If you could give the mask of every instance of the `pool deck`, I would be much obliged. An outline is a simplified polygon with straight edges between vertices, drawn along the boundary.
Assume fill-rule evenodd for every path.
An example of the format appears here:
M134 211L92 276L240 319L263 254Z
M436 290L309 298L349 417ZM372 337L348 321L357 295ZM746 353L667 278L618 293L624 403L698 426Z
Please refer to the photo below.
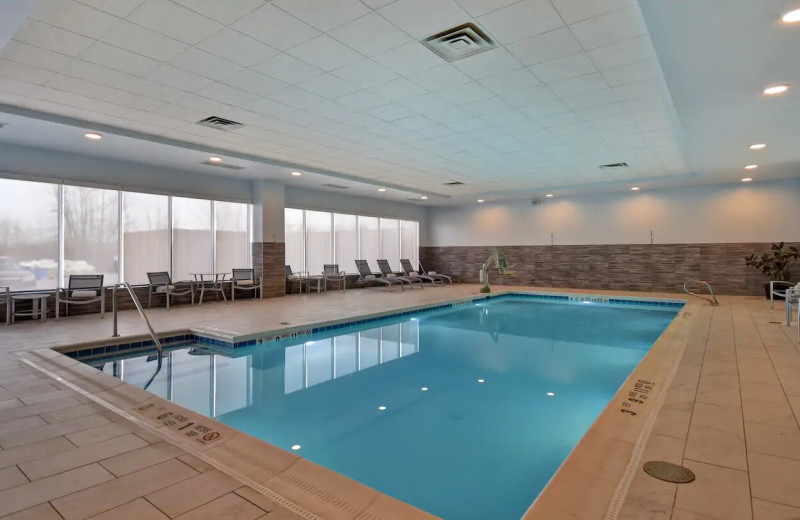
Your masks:
M666 383L632 418L620 413L616 398L572 454L525 519L606 520L610 509L619 519L724 520L792 520L800 518L800 355L796 328L784 327L782 304L772 312L767 301L754 297L720 297L721 306L713 308L698 300L690 302L660 339L646 376ZM8 327L0 325L0 519L170 519L224 518L278 520L308 518L265 496L262 489L245 483L205 460L205 450L193 448L152 422L116 412L92 399L105 389L95 387L95 394L70 388L73 383L82 388L85 377L68 378L64 368L30 352L23 355L73 382L58 382L19 359L21 352L110 338L111 319L89 315L42 323L24 322ZM295 326L453 300L477 294L477 285L457 285L421 291L390 292L382 288L220 304L153 309L147 313L158 333L213 326L242 335ZM354 497L342 487L342 496L355 505L349 511L318 509L318 518L407 519L408 510L379 494ZM665 460L686 465L698 476L692 484L676 485L654 480L635 465L627 495L618 493L620 480L637 448L643 448L640 461ZM494 290L529 290L627 296L684 298L674 294L494 286ZM120 335L141 335L143 327L135 311L120 312ZM148 395L136 393L125 404L140 402ZM299 469L307 476L318 470L308 465ZM623 417L631 426L618 427ZM324 496L325 500L336 502L336 496Z

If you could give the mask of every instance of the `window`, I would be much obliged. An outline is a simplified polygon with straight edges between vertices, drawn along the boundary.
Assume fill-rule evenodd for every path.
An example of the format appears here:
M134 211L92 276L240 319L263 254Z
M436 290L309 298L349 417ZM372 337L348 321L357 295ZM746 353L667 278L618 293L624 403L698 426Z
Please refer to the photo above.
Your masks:
M58 233L58 214L59 186L52 184L4 179L0 179L0 280L0 285L8 286L13 290L55 289L58 284L59 238Z
M381 259L387 259L393 271L401 271L401 266L399 261L400 257L400 232L399 221L395 219L380 218Z
M306 211L306 270L313 275L318 275L322 273L324 264L328 264L332 263L332 213L313 211Z
M339 265L339 270L353 273L357 272L355 265L358 253L358 238L357 217L354 215L338 214L334 214L334 239L335 263Z
M126 192L123 195L123 252L123 280L132 284L141 284L148 283L147 272L169 271L170 267L169 204L168 196Z
M360 249L359 253L360 259L367 260L371 269L378 270L376 261L379 257L379 247L380 243L379 228L379 219L374 217L368 217L360 216L358 220L359 222L359 237Z
M400 259L409 259L414 270L418 270L418 253L419 249L418 244L418 222L412 221L400 220L401 232L401 238Z
M215 272L231 272L233 268L247 268L251 265L250 248L250 243L248 235L248 204L218 201L214 203L215 213L215 245L216 255Z
M119 191L75 186L63 186L64 252L64 286L72 274L104 274L104 284L112 284L118 282L119 262Z
M193 279L191 273L204 273L212 271L211 202L207 200L173 197L173 258L172 279L176 281Z
M299 209L285 208L285 263L291 266L294 272L305 271L304 211Z

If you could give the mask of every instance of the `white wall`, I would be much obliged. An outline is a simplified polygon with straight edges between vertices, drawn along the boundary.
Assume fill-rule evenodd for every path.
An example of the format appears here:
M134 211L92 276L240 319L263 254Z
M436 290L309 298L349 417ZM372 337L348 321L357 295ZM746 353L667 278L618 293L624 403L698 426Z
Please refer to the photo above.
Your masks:
M622 244L650 243L650 230L656 243L718 243L800 241L800 178L781 181L634 192L589 197L544 199L540 205L533 206L528 202L475 205L468 207L430 209L428 217L429 238L422 246L546 245L551 243L551 232L557 245Z

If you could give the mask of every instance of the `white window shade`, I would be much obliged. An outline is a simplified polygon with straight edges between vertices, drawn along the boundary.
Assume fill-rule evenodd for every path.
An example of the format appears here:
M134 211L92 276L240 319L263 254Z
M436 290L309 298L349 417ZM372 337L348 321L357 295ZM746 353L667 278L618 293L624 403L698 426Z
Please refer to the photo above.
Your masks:
M304 211L299 209L285 208L285 263L291 266L294 272L298 272L305 271L305 244L304 221Z
M339 266L339 270L351 273L357 272L355 264L358 254L358 238L357 217L354 215L340 214L334 214L334 239L335 263Z
M167 196L125 192L123 196L123 221L124 267L123 280L132 284L143 284L148 283L147 272L169 271L170 267L169 201Z
M399 221L395 219L380 218L380 225L381 258L386 259L389 263L393 271L401 271L400 258L400 228Z
M64 258L64 287L70 275L93 274L104 274L103 284L112 284L118 282L119 262L119 191L75 186L63 186Z
M215 268L216 272L231 272L235 268L249 268L251 263L250 246L248 235L248 204L225 202L215 202L214 206L215 214L215 255L216 259Z
M198 199L173 197L173 262L172 277L174 281L187 280L193 279L192 273L206 273L211 271L213 267L211 217L211 201Z

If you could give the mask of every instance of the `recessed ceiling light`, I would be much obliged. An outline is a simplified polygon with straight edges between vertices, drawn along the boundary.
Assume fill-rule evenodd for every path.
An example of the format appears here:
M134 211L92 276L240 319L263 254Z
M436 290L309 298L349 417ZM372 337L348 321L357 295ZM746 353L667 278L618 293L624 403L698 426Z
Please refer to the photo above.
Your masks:
M477 382L479 383L483 383L486 381L483 379L478 379Z
M291 447L292 450L296 451L301 449L301 445L297 444L293 445Z
M483 203L484 201L484 199L477 199L478 204L479 203Z
M761 150L765 148L766 146L766 144L753 144L748 147L752 150Z
M546 395L549 396L553 396L556 395L552 392L547 392Z
M549 193L545 195L548 198L553 198L555 194Z
M103 138L104 137L100 134L95 132L88 132L84 134L86 139L95 140L99 140Z
M213 162L218 163L223 161L222 157L218 156L211 156L209 159L210 162Z
M292 171L291 174L293 176L298 177L302 176L302 173L298 171Z
M785 93L789 88L789 84L778 84L780 85L775 85L765 88L763 92L766 95L777 95Z
M382 405L378 407L378 410L383 411L384 411L388 408L386 406Z
M385 192L387 191L386 188L378 188L378 191L381 192Z
M749 170L753 170L758 168L758 165L754 164L751 164L746 166L745 165L744 169Z
M632 192L633 191L638 191L641 189L637 186L635 186L630 188Z
M421 196L420 199L422 200L426 200L429 198L426 196Z
M421 391L428 391L428 387L421 387Z
M781 19L783 23L796 23L800 22L800 9L796 9L783 15Z
M749 178L742 178L741 181L744 182L750 182L754 179L747 177Z

